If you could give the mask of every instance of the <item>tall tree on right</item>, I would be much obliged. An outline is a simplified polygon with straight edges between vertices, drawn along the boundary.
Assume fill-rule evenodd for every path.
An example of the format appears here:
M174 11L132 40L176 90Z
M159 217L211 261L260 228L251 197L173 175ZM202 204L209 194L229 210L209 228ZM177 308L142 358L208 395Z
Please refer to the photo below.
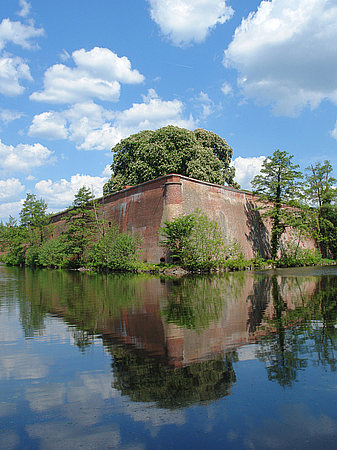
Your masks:
M272 224L271 247L271 254L272 258L276 258L280 244L280 239L285 230L287 225L291 222L293 223L294 210L289 209L289 206L295 206L297 201L300 197L300 190L302 173L298 170L299 166L292 163L293 155L290 155L285 151L276 150L271 156L267 157L263 163L260 173L254 177L251 183L254 194L258 195L260 199L265 205L265 211L264 215L270 217Z
M326 160L323 162L317 162L306 168L305 185L304 191L307 202L315 211L317 215L317 238L319 242L322 255L326 257L332 254L336 259L337 255L337 212L336 201L337 197L336 178L332 177L332 173L333 169L330 162Z

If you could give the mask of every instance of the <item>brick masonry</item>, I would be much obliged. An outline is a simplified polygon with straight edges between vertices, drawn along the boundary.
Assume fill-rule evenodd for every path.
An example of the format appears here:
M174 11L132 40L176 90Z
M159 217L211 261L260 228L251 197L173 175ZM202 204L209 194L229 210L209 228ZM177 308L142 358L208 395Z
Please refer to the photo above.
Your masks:
M189 214L198 209L217 222L223 230L229 243L235 240L239 242L246 258L251 258L258 255L267 258L270 254L269 239L271 226L267 219L262 219L258 209L258 200L255 196L248 192L189 178L175 174L170 174L165 176L134 186L98 199L100 214L104 216L104 220L107 226L114 223L118 225L120 232L128 231L134 234L138 233L142 239L142 257L144 261L158 263L162 257L167 260L166 252L160 245L159 229L163 226L164 222L179 216ZM66 211L52 216L52 222L56 225L55 234L58 234L64 225ZM302 244L308 248L315 248L314 241L306 239ZM283 239L289 239L291 231L287 230Z

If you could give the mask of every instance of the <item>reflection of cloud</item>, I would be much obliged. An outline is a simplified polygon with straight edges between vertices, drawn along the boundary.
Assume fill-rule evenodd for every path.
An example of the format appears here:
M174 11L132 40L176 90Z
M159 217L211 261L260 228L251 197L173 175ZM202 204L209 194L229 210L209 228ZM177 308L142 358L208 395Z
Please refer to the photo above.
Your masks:
M5 431L1 433L0 438L0 448L8 450L18 448L19 442L19 438L17 434L13 431Z
M119 430L114 424L95 428L94 433L89 429L72 424L55 423L30 425L26 427L26 431L32 439L41 439L41 448L48 450L49 449L57 450L58 449L91 449L114 448L118 447L121 439Z
M6 343L10 343L15 342L22 338L23 334L22 329L20 325L15 318L14 318L4 314L0 316L0 341L3 346L5 342ZM1 378L1 373L0 376Z
M66 391L65 386L61 383L50 383L40 386L36 386L26 389L26 398L30 405L30 409L34 411L41 412L63 405L65 402L65 397Z
M0 418L3 417L8 417L12 416L16 414L16 405L12 403L2 402L0 404ZM1 446L0 444L0 448L4 448Z
M32 354L18 353L17 354L7 355L1 356L0 361L0 380L9 379L21 380L28 379L37 379L42 378L46 376L48 371L47 368L36 355Z
M120 407L120 412L128 415L132 417L135 422L142 422L151 426L160 427L166 425L178 425L176 426L184 425L185 421L185 413L181 410L168 410L157 408L155 403L133 403L129 401L122 400Z
M281 416L276 419L271 419L267 420L254 430L247 439L247 446L250 448L266 448L273 449L296 448L306 448L305 442L310 443L309 448L332 448L337 441L337 421L324 414L318 415L314 415L304 404L297 404L284 407L282 411Z

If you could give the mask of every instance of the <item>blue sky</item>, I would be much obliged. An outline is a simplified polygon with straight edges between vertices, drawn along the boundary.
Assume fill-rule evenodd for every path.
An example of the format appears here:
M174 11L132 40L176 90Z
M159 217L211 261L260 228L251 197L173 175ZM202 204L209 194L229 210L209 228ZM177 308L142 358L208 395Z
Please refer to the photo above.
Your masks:
M238 183L249 189L249 182L258 171L264 156L270 155L275 149L287 150L303 169L312 162L327 159L337 168L337 5L335 0L231 0L98 0L0 0L0 219L6 220L9 215L17 216L28 191L47 201L50 211L58 211L70 205L78 188L87 184L98 196L109 175L109 165L112 161L111 147L124 137L144 129L154 129L171 124L193 129L202 127L220 134L233 148Z

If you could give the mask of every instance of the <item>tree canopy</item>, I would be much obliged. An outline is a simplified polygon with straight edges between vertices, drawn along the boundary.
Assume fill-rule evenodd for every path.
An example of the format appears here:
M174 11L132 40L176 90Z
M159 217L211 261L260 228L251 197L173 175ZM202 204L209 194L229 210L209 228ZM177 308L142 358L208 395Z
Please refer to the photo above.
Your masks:
M154 131L148 130L135 134L123 140L112 148L113 156L113 162L111 166L113 174L110 180L104 187L104 194L120 190L126 185L135 185L171 173L175 173L209 182L220 184L226 183L232 186L239 187L234 181L235 170L230 165L233 151L224 139L212 132L200 128L193 131L170 125Z
M254 189L254 193L258 195L262 201L266 202L266 216L270 217L272 221L272 226L271 249L272 257L276 258L280 243L280 238L284 231L290 216L293 222L294 212L282 206L286 204L289 206L293 205L300 195L300 186L298 181L302 178L302 173L298 170L299 166L292 163L293 156L284 151L276 150L271 156L267 157L264 161L259 175L255 176L251 183Z

